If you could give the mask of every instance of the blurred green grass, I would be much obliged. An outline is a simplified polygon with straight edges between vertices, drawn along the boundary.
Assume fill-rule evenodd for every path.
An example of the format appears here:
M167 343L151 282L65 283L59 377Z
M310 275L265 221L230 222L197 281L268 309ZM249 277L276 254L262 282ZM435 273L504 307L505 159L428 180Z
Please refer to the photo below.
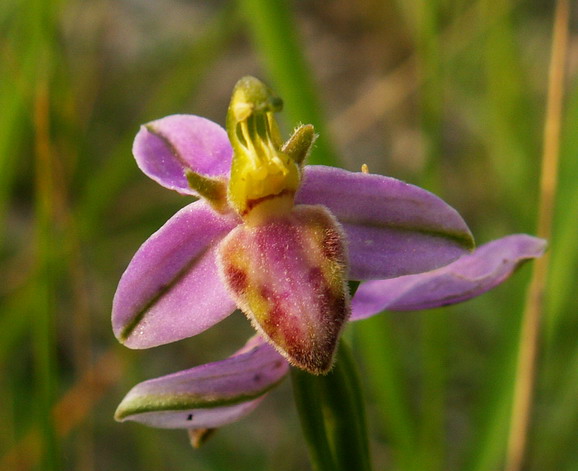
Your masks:
M192 112L223 123L231 87L240 76L252 73L270 83L286 101L285 132L300 122L312 122L322 136L310 161L357 169L366 162L371 170L420 184L441 195L464 215L480 243L513 232L535 232L553 10L552 2L436 0L239 1L235 2L96 0L92 2L4 0L0 5L0 250L3 283L0 287L0 467L7 470L186 469L211 470L234 469L307 469L307 460L287 382L247 419L221 430L202 450L191 450L184 433L116 423L111 419L116 404L136 381L228 355L241 344L251 329L239 314L194 339L148 351L131 352L118 345L110 329L110 304L118 278L139 244L188 200L157 187L137 170L129 149L139 124L171 113ZM363 376L375 470L493 470L502 468L506 447L519 330L530 270L526 267L496 290L468 303L433 312L389 313L350 327ZM561 162L544 323L526 469L578 470L578 318L575 284L578 274L578 162L577 12L573 11L561 145Z

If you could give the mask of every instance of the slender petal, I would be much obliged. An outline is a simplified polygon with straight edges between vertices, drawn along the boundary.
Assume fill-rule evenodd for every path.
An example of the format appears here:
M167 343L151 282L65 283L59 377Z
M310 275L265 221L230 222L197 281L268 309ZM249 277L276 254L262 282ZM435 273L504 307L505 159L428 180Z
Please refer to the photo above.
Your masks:
M226 177L230 171L232 154L232 149L225 130L217 124L204 118L192 115L172 115L149 123L141 127L135 139L133 146L133 153L139 167L145 174L165 187L183 194L198 195L190 187L185 174L186 169L206 177Z
M385 310L398 310L402 311L432 308L461 302L477 296L497 286L510 276L521 263L542 255L546 246L545 240L523 234L506 236L479 247L472 255L467 255L444 267L422 274L404 276L393 279L369 281L361 284L352 301L352 320L364 319Z
M215 260L215 246L237 223L236 219L219 216L201 200L187 206L178 212L140 247L120 280L113 302L112 324L115 334L120 341L132 348L146 348L171 342L195 335L214 325L234 311L235 306L218 275Z
M303 184L295 199L299 203L326 205L337 218L345 230L349 246L350 278L355 280L388 278L428 271L450 263L471 250L474 244L472 236L466 224L457 212L438 197L420 188L389 177L360 173L354 173L335 168L319 166L307 166L305 171Z
M187 370L143 382L135 386L125 397L117 409L115 418L120 421L131 420L155 427L169 428L201 429L218 427L236 421L253 410L260 402L268 391L279 383L288 372L289 365L270 345L255 337L249 341L247 347L225 360L203 365Z
M345 288L346 272L346 254L341 232L337 223L324 206L296 206L288 215L275 217L266 223L258 226L239 225L221 243L218 260L224 281L229 287L231 295L259 332L263 334L292 364L315 374L325 374L331 367L341 329L349 316L349 299Z

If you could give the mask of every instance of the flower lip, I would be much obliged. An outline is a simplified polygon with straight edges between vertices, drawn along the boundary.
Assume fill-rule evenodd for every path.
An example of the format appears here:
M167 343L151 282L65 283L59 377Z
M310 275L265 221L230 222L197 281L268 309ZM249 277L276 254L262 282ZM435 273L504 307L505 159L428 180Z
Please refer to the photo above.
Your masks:
M299 205L285 216L276 216L261 225L254 226L243 224L236 227L220 243L217 257L220 274L231 296L253 325L292 364L314 374L325 374L330 370L340 334L349 317L350 309L349 297L346 285L347 271L347 252L344 236L338 223L328 210L322 206Z

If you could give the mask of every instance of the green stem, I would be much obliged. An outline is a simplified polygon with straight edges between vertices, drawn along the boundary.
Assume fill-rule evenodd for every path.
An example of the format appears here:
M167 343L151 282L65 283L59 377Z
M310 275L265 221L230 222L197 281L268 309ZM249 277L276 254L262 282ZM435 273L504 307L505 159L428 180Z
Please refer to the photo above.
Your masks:
M325 407L325 415L339 470L344 471L354 470L365 471L370 471L371 467L364 407L359 378L351 352L346 343L342 340L338 353L335 367L328 375L319 378L320 387Z
M311 462L316 471L334 470L345 471L353 470L360 471L371 471L371 466L364 407L359 378L351 352L342 339L337 355L337 361L332 371L325 376L315 376L293 368L292 376L294 395L305 439L307 443Z
M329 446L322 409L320 393L317 380L318 378L302 370L295 368L291 368L291 377L294 397L300 419L301 425L305 440L307 444L310 460L314 471L336 471L337 469Z

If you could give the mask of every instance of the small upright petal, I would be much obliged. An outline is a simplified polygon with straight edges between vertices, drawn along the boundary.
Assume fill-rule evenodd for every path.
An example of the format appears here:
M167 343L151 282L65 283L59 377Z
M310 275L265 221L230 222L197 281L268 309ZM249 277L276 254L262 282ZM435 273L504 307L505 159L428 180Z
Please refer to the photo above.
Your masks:
M120 281L114 298L112 317L113 329L118 339L130 348L147 348L179 340L199 333L226 317L235 310L235 306L218 275L215 260L215 250L218 243L238 222L230 217L223 217L211 210L205 202L198 201L187 206L174 215L169 221L143 244L134 256Z
M187 370L143 382L132 388L117 408L115 418L120 421L129 420L160 428L206 429L218 427L235 421L251 412L261 401L269 390L278 384L288 372L288 364L272 347L258 338L250 339L246 347L228 359L203 365Z
M350 267L349 278L356 280L379 279L424 272L443 266L470 252L474 246L473 238L467 226L457 211L436 196L420 188L392 178L371 174L349 172L341 169L319 166L309 166L305 168L303 185L296 196L296 202L306 204L322 204L332 212L342 225L347 237Z
M267 338L290 363L314 374L326 374L331 367L340 332L349 315L349 299L345 284L346 278L346 250L341 229L329 212L323 206L296 206L288 215L273 217L266 223L255 226L241 225L236 228L221 242L218 259L220 271L232 297L262 335Z
M191 115L171 115L142 126L135 139L133 146L133 153L140 169L148 176L163 186L183 194L200 196L190 186L186 176L187 171L206 177L226 178L230 171L232 155L232 149L225 130L217 124L202 117Z
M542 256L547 243L542 239L522 234L506 236L486 244L478 248L473 254L464 256L451 264L430 272L385 280L368 281L360 285L352 301L352 320L364 319L385 310L393 310L406 311L433 308L461 302L482 294L503 282L524 262Z

